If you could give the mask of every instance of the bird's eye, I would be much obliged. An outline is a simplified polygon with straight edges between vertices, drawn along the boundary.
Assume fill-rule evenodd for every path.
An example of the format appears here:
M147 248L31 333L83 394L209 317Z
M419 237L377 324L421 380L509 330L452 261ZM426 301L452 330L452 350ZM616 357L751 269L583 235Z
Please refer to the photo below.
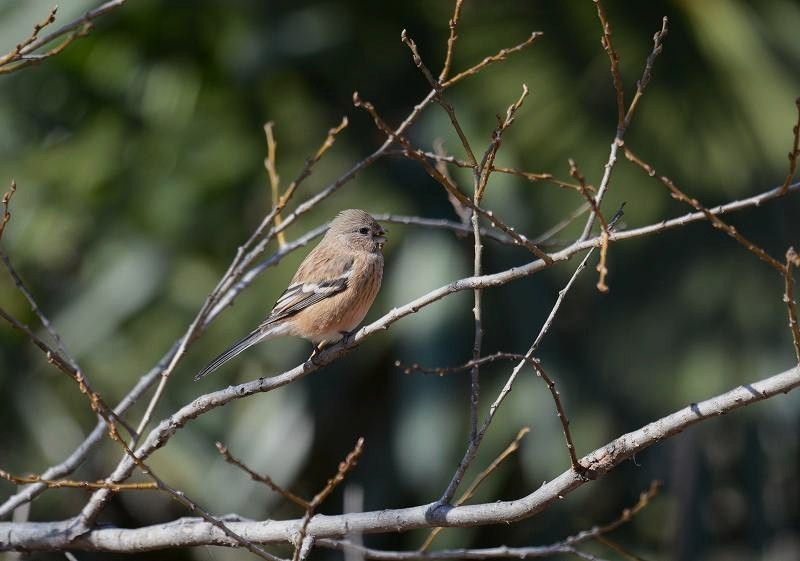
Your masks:
M366 227L361 227L359 231L361 234L366 235L369 233L369 229Z

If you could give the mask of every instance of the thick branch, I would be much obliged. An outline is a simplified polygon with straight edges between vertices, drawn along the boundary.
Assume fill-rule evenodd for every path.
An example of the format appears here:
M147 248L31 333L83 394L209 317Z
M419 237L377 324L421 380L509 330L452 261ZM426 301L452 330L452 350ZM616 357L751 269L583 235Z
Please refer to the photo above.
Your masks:
M351 533L387 533L439 526L466 527L513 522L533 516L561 498L591 480L570 468L532 493L517 500L453 507L439 507L434 503L407 508L330 516L316 515L308 524L307 535L318 538L338 538ZM0 523L0 550L20 550L24 551L70 549L123 552L151 550L180 546L215 545L236 546L234 542L213 526L197 519L182 519L175 522L135 529L97 528L70 542L67 530L69 521L50 523ZM618 438L580 459L593 478L603 475L625 460L697 423L792 390L800 384L800 366L762 380L739 386L729 391L701 402L694 403ZM235 521L225 518L226 526L249 541L260 543L286 543L300 528L301 520L279 521Z

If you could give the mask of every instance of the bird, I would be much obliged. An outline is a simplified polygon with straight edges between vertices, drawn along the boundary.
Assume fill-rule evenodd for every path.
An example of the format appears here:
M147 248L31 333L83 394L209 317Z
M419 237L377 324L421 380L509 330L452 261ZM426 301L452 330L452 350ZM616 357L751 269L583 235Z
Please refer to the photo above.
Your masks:
M325 346L350 336L366 315L379 291L383 275L384 261L382 252L388 232L367 212L357 209L349 209L340 212L331 222L329 228L319 243L303 260L287 288L278 299L267 318L254 330L228 348L195 375L194 380L199 380L255 344L282 336L298 336L315 344L313 356Z

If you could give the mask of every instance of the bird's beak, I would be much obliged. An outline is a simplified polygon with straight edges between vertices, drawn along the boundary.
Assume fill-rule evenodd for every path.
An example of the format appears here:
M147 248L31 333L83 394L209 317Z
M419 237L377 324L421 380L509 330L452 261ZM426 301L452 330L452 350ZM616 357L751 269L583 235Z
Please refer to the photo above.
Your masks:
M386 235L389 231L385 229L381 229L381 230L378 235L379 236L376 236L375 240L379 245L382 248L385 243L386 243L387 239Z

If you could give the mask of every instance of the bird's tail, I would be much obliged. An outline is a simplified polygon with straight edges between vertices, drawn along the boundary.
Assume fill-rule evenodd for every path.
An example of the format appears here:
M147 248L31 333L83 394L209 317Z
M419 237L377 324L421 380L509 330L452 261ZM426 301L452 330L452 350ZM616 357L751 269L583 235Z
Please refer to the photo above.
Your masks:
M222 365L231 359L235 357L251 346L266 339L269 339L277 335L274 329L266 329L259 327L224 351L202 370L194 376L194 380L197 381L216 370Z

